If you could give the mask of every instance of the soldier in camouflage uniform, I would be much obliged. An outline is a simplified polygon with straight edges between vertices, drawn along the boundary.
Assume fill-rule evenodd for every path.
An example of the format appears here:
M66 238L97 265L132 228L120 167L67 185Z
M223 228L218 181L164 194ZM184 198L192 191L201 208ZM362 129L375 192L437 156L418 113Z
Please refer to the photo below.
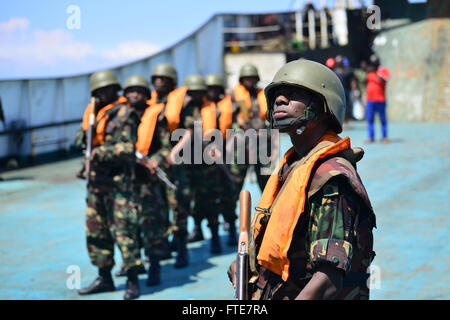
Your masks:
M208 99L215 103L217 112L217 128L220 128L224 139L223 148L224 152L222 157L224 164L217 168L217 173L214 179L222 182L216 184L213 193L218 195L219 203L218 209L224 219L226 228L228 231L228 236L227 245L234 246L237 244L236 229L235 223L236 217L236 205L235 192L236 186L235 177L231 172L231 164L226 164L226 129L231 129L233 114L233 106L231 96L225 94L225 89L221 76L214 74L205 75L205 82L207 86L207 91Z
M121 88L112 71L100 71L92 75L90 81L92 95L98 99L97 116L91 159L91 167L87 189L87 197L86 232L88 253L92 264L99 268L99 276L89 287L79 290L80 295L116 290L111 275L111 270L114 265L114 243L116 242L121 252L124 266L128 277L124 299L134 299L140 296L137 271L142 264L139 254L139 245L136 237L138 224L137 218L136 205L133 200L132 179L134 175L135 159L135 146L137 139L137 130L139 119L135 111L124 104L118 102L117 92ZM83 149L86 145L86 126L82 125L76 134L75 145ZM90 105L85 113L89 115Z
M337 76L329 69L318 63L302 59L286 64L277 72L272 82L265 90L269 109L268 116L272 127L290 135L293 146L283 157L267 183L252 222L253 240L250 247L250 298L257 299L369 299L369 294L367 270L374 257L372 230L375 226L375 216L367 194L356 169L356 163L363 157L363 150L351 147L349 138L341 138L336 134L341 132L345 114L345 92ZM235 262L228 269L229 278L234 282Z
M159 117L161 107L154 105L148 106L147 101L150 97L150 90L148 82L145 77L138 75L132 75L126 81L124 87L124 93L130 106L135 109L141 120L138 130L138 139L137 148L140 153L149 158L149 160L141 161L137 164L134 185L137 203L139 224L146 256L150 258L150 266L146 283L149 287L160 283L160 260L168 249L166 239L167 223L168 219L167 214L167 209L164 205L164 202L161 183L156 176L154 171L156 167L168 167L166 159L170 152L171 147L169 141L160 134L167 130L158 127L158 121L154 119ZM153 128L153 137L148 137L152 133L148 130L151 126Z
M186 267L189 263L189 258L187 246L187 223L189 214L190 196L189 188L184 165L173 165L168 158L169 163L171 164L170 168L163 168L171 180L177 183L177 191L163 185L163 194L166 201L166 206L172 208L173 214L173 218L169 229L169 233L173 233L172 248L177 251L177 255L175 263L175 268L181 268ZM158 118L157 133L161 140L165 145L169 144L173 145L170 138L171 134L167 117L164 115L170 103L170 107L179 100L181 104L185 92L185 88L176 88L178 79L176 70L172 65L165 63L160 63L152 70L151 79L152 84L155 89L152 93L150 104L159 103L164 104L164 108Z
M240 70L239 77L239 82L233 90L233 100L237 108L235 112L235 119L233 128L245 130L252 129L258 131L268 129L265 122L266 106L264 91L256 87L257 83L260 79L257 68L253 65L248 63L243 65ZM258 158L261 139L256 146L246 144L246 155L245 163L237 163L237 159L231 167L232 172L235 176L237 186L235 196L237 201L239 197L239 193L242 188L247 172L250 166L250 157L256 158L256 162L253 166L260 189L263 190L270 175L263 174L264 168L269 166L266 164L262 164ZM270 146L270 136L267 134L267 146ZM243 110L247 110L244 114Z
M206 104L211 104L206 98L206 85L203 79L200 75L191 75L186 77L184 84L188 89L180 117L180 127L188 130L191 134L190 144L191 152L191 164L187 166L187 175L194 205L192 212L192 216L195 222L195 225L199 226L202 220L206 218L212 235L210 251L213 254L222 252L218 231L219 224L218 213L218 196L214 192L217 181L211 177L217 176L217 166L213 164L209 165L204 163L203 158L200 164L195 164L194 145L194 140L197 133L194 129L194 123L202 123L206 120L202 116L202 109L206 107ZM216 128L216 119L215 106L211 105L214 111L214 128ZM196 137L201 141L202 137ZM203 136L205 134L203 129Z

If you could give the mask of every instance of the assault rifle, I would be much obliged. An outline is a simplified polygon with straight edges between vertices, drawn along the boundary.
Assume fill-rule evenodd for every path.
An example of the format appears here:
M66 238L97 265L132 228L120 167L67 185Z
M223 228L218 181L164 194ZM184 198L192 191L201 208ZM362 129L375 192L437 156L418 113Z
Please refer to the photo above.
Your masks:
M169 180L169 179L166 174L161 168L157 166L155 169L157 178L164 183L170 188L174 190L178 189L177 188L177 186ZM137 150L136 151L135 153L137 160L138 163L146 162L150 160L148 157Z
M250 218L251 198L250 194L248 190L242 190L240 194L240 228L238 244L238 250L236 262L236 281L235 296L237 300L248 300L248 283L249 253L249 232Z

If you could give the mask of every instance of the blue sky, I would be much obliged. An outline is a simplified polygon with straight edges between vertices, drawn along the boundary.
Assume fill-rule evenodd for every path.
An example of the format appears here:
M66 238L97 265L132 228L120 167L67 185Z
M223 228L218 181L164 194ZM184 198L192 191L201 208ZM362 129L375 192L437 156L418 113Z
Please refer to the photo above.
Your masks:
M150 55L175 43L192 32L216 13L250 13L287 11L296 4L296 0L261 0L255 1L231 0L221 1L193 0L189 1L171 0L144 1L132 0L57 0L18 0L14 1L3 1L0 5L0 79L62 76L82 73L118 65ZM67 14L67 10L72 4L80 9L80 29L69 29L66 22L73 17L73 12ZM327 6L333 6L335 1L327 0ZM321 4L321 0L314 0L315 5Z

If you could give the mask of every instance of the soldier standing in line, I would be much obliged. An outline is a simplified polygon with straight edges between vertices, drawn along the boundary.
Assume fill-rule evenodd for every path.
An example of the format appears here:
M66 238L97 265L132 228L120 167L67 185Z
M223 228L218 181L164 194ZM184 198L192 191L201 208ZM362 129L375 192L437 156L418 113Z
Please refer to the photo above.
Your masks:
M231 173L229 164L225 164L226 136L226 130L231 128L233 113L233 108L231 96L226 94L222 79L218 74L210 74L205 77L205 83L207 87L207 98L216 105L217 127L221 132L223 139L223 164L217 165L216 174L210 179L215 179L222 182L214 185L212 193L218 195L218 210L223 216L228 234L228 238L227 245L232 246L237 244L235 221L237 217L235 213L236 209L236 203L234 193L234 177ZM193 232L189 235L189 242L199 241L204 239L200 224L195 224ZM195 221L199 223L202 221Z
M155 174L156 167L169 167L166 160L170 152L171 145L167 136L163 136L167 131L158 125L158 118L163 108L164 104L153 104L149 106L147 102L150 97L150 91L149 84L145 77L140 75L132 75L126 81L124 87L124 93L130 106L136 110L141 120L138 130L138 140L136 146L137 151L146 158L139 161L136 167L135 190L137 203L139 224L142 235L143 243L145 254L150 259L150 266L146 283L149 287L160 283L160 261L164 254L168 249L166 239L167 223L168 219L167 214L167 207L165 209L161 183Z
M207 87L201 75L190 75L185 78L184 85L187 89L186 96L183 103L183 108L180 115L180 128L186 129L186 133L171 152L178 153L178 150L185 150L186 147L191 149L191 155L190 164L185 166L187 170L188 180L194 202L192 214L196 225L200 225L202 220L206 218L212 235L210 252L214 254L222 252L218 231L219 225L217 195L211 193L214 189L218 181L210 178L217 173L217 166L214 164L209 165L204 162L203 155L204 148L206 147L206 138L211 130L217 128L217 117L215 104L206 99ZM201 163L195 163L196 157L195 153L194 140L202 142L201 150ZM202 123L202 136L195 136L201 133L194 129L194 123Z
M115 290L111 272L114 265L114 242L116 242L121 252L124 266L128 277L124 299L136 299L140 294L138 279L138 270L142 264L140 257L138 239L136 238L138 225L136 207L133 201L132 183L135 165L135 148L139 118L135 111L124 104L119 102L117 93L120 89L120 85L112 71L100 71L93 74L90 79L91 94L98 99L98 104L93 139L93 147L90 160L90 171L88 171L86 228L87 247L91 263L99 268L99 275L93 283L86 288L79 290L80 295L111 291ZM76 135L75 145L80 148L84 148L87 142L85 134L89 127L89 115L92 107L90 104L85 111L82 124Z
M374 258L372 230L376 223L374 213L366 191L356 170L356 163L364 156L361 148L351 148L349 137L341 138L336 134L341 132L345 114L345 91L338 77L328 68L316 62L300 59L284 65L276 74L272 82L265 89L269 109L268 118L273 128L289 134L293 147L286 152L266 185L251 224L253 241L250 247L250 294L252 299L369 299L369 294L367 270ZM228 273L233 283L235 263L231 264Z
M233 98L238 108L234 127L237 127L243 130L254 129L258 131L267 129L265 121L267 108L265 95L263 90L257 88L257 83L260 79L257 68L251 64L246 64L241 67L239 75L239 82L235 87L233 91ZM258 158L254 166L258 184L262 191L270 175L265 175L261 172L265 166L258 159L259 150L261 141L259 141L257 146L250 146L246 143L247 154L245 163L232 165L231 168L236 180L236 191L235 196L236 202L242 188L247 171L250 165L248 163L250 156ZM267 134L267 146L270 146L270 136Z
M155 103L164 105L163 109L158 117L158 126L161 138L167 140L171 143L170 137L172 132L177 128L180 122L180 114L187 89L183 87L176 88L178 79L176 70L173 66L167 63L162 63L155 66L151 75L151 82L155 90L152 92L149 104ZM190 202L190 193L184 165L173 165L168 169L164 168L170 179L176 183L177 187L176 191L164 185L163 190L166 203L173 209L173 218L169 230L173 235L172 245L177 252L175 267L180 268L186 267L189 263L189 258L187 246L187 222L189 214ZM169 158L167 160L169 164L173 164Z

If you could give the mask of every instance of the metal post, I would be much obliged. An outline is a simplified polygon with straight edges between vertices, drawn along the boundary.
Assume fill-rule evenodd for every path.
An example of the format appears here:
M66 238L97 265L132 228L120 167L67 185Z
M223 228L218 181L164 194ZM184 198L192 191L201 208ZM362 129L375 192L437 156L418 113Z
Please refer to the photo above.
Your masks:
M309 37L309 48L311 49L315 49L316 45L315 23L315 15L313 10L309 10L308 13L308 27L309 33L308 31Z
M303 34L303 29L302 12L299 10L295 12L295 18L296 34L296 38L297 40L302 42L304 41Z
M321 48L326 48L329 46L328 39L328 28L327 30L328 25L326 13L325 9L322 9L320 12L320 21L321 41Z

